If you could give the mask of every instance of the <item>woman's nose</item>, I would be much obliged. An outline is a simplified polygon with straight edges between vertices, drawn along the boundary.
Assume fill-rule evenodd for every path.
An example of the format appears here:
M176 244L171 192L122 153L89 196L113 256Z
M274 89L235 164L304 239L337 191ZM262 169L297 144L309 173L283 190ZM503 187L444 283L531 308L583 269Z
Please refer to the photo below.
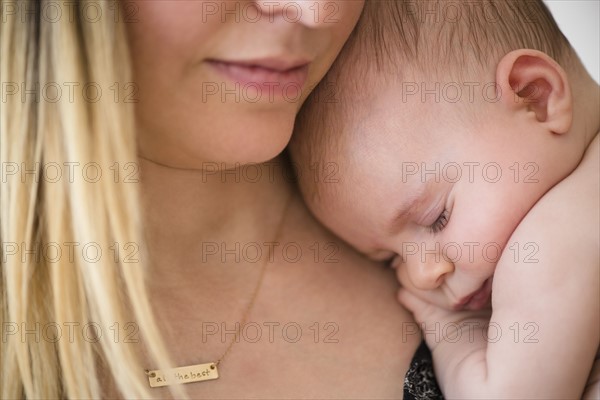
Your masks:
M405 262L409 278L414 286L418 289L425 290L430 290L438 288L443 282L447 274L454 271L454 264L446 259L442 254L437 253L435 254L416 254L406 258Z
M296 23L301 23L307 26L315 27L322 24L336 22L338 21L340 8L339 0L253 0L257 9L265 16L273 18L281 18L287 22Z

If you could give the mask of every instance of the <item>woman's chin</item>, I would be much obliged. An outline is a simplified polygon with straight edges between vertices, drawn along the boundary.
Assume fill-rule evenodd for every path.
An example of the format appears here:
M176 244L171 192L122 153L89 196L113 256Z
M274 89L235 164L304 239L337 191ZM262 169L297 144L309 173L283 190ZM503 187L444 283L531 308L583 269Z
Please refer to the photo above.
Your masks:
M294 116L288 118L275 121L251 121L233 129L229 130L227 143L221 150L219 159L232 164L254 164L267 162L278 156L285 148L288 144L292 136L294 121Z
M268 162L280 155L287 145L290 140L276 140L280 138L274 138L269 144L265 144L261 147L252 145L244 149L236 149L223 157L224 162L231 166L240 165L260 164L263 163Z
M138 140L138 151L141 156L157 163L172 167L191 169L229 169L242 165L263 163L271 160L278 156L286 147L292 136L294 121L294 114L274 117L266 115L262 118L246 118L242 115L230 116L226 122L218 125L213 123L208 129L202 124L187 130L188 134L184 135L165 135L161 132L155 133L154 137L148 135Z

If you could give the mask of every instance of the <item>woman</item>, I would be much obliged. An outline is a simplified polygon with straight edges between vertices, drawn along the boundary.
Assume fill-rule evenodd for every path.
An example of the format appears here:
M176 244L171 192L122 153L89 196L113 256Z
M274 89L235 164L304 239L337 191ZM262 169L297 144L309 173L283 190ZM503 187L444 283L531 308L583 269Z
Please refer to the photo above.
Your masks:
M1 119L3 175L1 230L3 260L1 318L3 324L1 392L2 398L161 397L186 393L192 398L401 398L402 382L420 340L407 313L395 300L396 284L392 273L364 260L322 228L311 218L296 192L280 153L288 143L299 107L330 66L359 18L364 1L188 1L81 2L43 2L32 10L33 4L2 1L3 23L0 31L4 93ZM178 367L201 364L218 368L219 378L191 384L151 388L148 383L165 373L165 366ZM326 166L316 166L314 179L326 179Z

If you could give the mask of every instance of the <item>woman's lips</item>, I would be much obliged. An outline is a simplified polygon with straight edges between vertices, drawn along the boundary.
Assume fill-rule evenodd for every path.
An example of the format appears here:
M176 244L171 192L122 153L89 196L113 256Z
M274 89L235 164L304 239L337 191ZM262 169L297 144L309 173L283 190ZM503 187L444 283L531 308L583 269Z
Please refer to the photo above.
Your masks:
M454 307L455 310L471 310L475 311L484 308L487 304L490 298L493 278L488 278L482 285L479 289L467 296L461 299Z
M209 60L206 62L218 72L230 80L243 86L251 86L270 91L267 93L276 94L285 91L293 92L295 90L301 90L307 81L309 68L309 62L301 60L297 61L288 61L276 59L263 59L259 60L237 61ZM293 97L297 95L292 94Z

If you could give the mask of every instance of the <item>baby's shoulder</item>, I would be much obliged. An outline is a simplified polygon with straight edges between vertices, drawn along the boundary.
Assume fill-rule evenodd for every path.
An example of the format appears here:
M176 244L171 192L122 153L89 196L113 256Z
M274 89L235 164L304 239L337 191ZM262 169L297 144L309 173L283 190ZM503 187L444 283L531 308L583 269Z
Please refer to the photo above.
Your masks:
M575 170L565 179L569 181L574 181L574 184L581 183L597 187L600 185L599 181L600 171L600 131L594 138L588 146L582 160Z
M540 207L555 207L564 211L568 211L569 215L563 215L564 222L573 227L580 227L580 229L591 228L590 234L598 236L597 224L600 217L598 205L600 201L600 135L597 134L588 147L581 162L573 172L550 191L544 197L540 203ZM546 206L544 202L551 203Z
M494 280L511 282L522 277L520 272L540 269L555 277L556 282L563 278L566 271L575 267L587 270L589 274L581 273L577 275L582 279L597 280L600 236L598 225L600 218L600 210L598 206L600 202L600 139L597 135L588 147L581 162L575 170L546 193L530 210L512 234L499 261ZM517 258L516 249L521 250ZM521 264L527 264L525 270Z
M596 246L598 242L598 220L600 216L598 205L600 201L600 135L596 135L588 147L581 161L575 170L546 193L530 211L521 223L528 229L547 229L549 225L559 225L562 238L571 230L576 230L580 232L587 231L590 239L595 239Z
M589 146L581 162L574 171L545 194L532 208L523 219L510 238L505 248L510 249L518 248L528 250L531 257L527 257L528 261L535 260L538 265L543 266L545 271L560 270L565 266L572 267L574 263L580 268L587 268L590 273L597 274L600 251L598 247L600 236L598 225L600 218L600 210L598 206L600 202L600 136L597 135ZM509 256L503 253L499 264L510 263ZM558 278L563 273L557 273Z

